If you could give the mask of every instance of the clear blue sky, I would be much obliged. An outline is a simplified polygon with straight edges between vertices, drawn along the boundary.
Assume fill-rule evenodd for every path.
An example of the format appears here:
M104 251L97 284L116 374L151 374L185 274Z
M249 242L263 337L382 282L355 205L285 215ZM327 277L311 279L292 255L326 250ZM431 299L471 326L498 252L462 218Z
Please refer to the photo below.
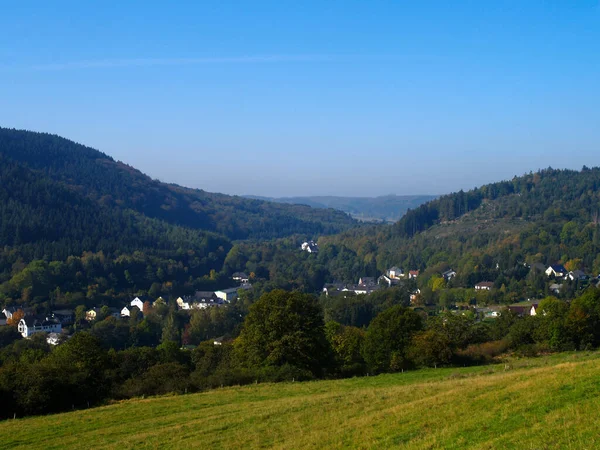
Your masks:
M500 1L275 1L113 2L20 1L3 4L0 19L0 125L56 133L101 150L161 180L218 192L275 196L320 194L359 195L446 193L550 166L575 168L600 165L600 8L598 0Z

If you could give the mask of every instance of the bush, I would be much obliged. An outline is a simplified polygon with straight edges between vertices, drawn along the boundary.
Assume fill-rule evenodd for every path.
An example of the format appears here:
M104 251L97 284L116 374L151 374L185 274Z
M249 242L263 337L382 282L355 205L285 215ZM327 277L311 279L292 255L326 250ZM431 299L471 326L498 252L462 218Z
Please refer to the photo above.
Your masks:
M509 347L508 340L504 339L500 340L470 345L465 349L455 351L455 363L460 365L483 364L490 363L495 358L506 352Z

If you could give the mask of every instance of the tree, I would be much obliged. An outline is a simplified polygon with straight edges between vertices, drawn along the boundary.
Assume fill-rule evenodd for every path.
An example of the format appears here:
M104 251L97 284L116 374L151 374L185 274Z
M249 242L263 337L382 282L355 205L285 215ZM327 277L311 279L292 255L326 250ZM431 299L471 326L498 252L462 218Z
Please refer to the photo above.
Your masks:
M448 364L451 360L453 353L450 340L447 335L432 329L414 334L409 351L409 356L417 366L436 367L440 365Z
M21 334L17 330L15 327L0 327L0 349L11 344L15 341L21 338Z
M249 313L245 320L239 337L235 342L236 352L241 361L250 366L279 366L288 365L312 372L315 376L321 374L324 367L327 367L330 361L330 349L325 335L322 309L313 296L296 292L288 292L281 290L275 290L264 295L250 307Z
M580 349L585 349L598 346L600 342L600 289L589 289L581 296L576 298L571 302L569 310L565 320L566 331L575 344Z
M325 327L326 335L334 354L336 365L342 376L360 375L364 373L365 363L361 350L365 336L365 331L359 328L350 326L345 326L333 321L329 321Z
M163 328L161 340L162 343L171 342L175 342L179 344L180 340L180 332L174 313L171 313L167 318L165 324Z
M104 375L105 370L108 369L108 362L107 353L103 350L100 340L90 333L84 332L78 332L70 339L56 348L45 361L59 380L62 387L68 391L73 404L82 405L88 402L98 402L108 393L109 386Z
M382 312L372 321L368 328L363 349L363 357L372 371L376 372L397 371L410 365L406 357L406 351L414 334L422 329L422 320L420 315L414 311L400 305L397 305Z
M78 327L80 323L82 323L86 318L86 309L85 305L80 305L75 308L75 326Z

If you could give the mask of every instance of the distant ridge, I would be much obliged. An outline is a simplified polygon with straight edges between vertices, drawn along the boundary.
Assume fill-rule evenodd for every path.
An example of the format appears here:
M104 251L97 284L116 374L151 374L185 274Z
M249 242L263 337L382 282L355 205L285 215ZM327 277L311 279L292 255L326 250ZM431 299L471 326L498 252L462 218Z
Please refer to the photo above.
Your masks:
M284 197L278 198L249 195L243 196L246 198L280 203L306 205L315 208L334 208L345 212L357 219L363 221L371 221L394 222L398 220L410 209L414 209L427 202L435 199L439 196L433 195L392 195L372 197L317 196Z

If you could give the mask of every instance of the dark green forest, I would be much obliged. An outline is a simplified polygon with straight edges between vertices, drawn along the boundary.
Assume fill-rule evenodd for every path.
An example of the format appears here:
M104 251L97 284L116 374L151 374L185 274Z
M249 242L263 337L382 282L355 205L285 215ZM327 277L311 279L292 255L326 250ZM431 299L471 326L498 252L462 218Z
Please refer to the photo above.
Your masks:
M0 285L0 302L45 306L88 304L117 304L121 297L135 293L154 295L181 295L202 288L227 287L230 283L222 272L224 260L235 239L263 240L292 235L316 236L342 231L358 224L347 215L337 210L312 209L306 206L277 204L206 192L158 182L98 151L53 135L0 128Z

